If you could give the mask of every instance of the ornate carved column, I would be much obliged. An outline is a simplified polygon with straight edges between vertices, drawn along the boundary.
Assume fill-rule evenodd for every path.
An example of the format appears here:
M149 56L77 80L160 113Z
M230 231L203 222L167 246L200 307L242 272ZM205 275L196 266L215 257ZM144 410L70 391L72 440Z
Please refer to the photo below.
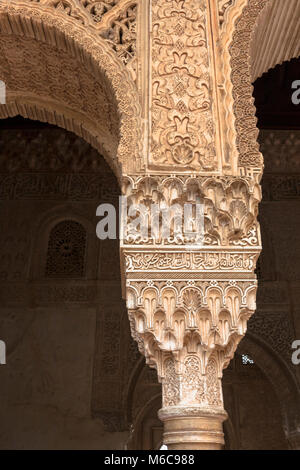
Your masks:
M239 342L246 331L247 321L255 311L256 279L253 272L259 252L259 234L256 217L259 194L258 185L251 180L229 177L148 176L124 177L123 191L129 205L145 204L150 225L152 204L156 204L161 208L179 205L200 203L203 207L204 227L202 246L188 244L184 237L178 237L175 224L171 223L170 237L164 240L161 233L155 237L141 237L130 224L129 217L122 245L122 256L126 281L126 297L132 333L149 365L156 368L163 388L163 406L159 415L165 426L164 441L169 449L221 449L223 442L222 422L227 418L223 406L221 382L222 372L233 356Z
M255 310L256 288L255 268L261 245L257 215L261 192L259 184L262 170L262 158L256 141L257 133L251 86L248 50L256 19L261 9L256 0L244 0L240 3L217 0L143 0L140 4L145 27L150 28L142 41L138 34L138 87L142 97L142 114L143 118L141 166L134 172L123 176L123 191L129 205L143 204L149 210L142 216L150 222L152 204L162 209L177 204L179 214L185 204L202 205L204 222L202 243L191 244L184 236L179 237L174 222L170 223L171 233L167 238L158 231L156 238L148 231L139 236L129 216L121 247L127 303L132 332L149 365L156 368L163 387L163 401L160 417L164 423L164 440L170 449L221 449L223 444L222 424L226 416L223 405L221 382L223 368L227 366L246 330L248 320ZM148 53L141 51L141 43Z

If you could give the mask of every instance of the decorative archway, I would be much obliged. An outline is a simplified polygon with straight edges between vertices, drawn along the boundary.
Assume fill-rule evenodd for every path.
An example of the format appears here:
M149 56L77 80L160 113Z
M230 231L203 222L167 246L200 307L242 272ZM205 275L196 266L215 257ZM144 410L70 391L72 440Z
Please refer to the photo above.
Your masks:
M226 133L231 150L238 160L237 171L244 176L261 175L263 167L263 157L260 152L257 140L258 134L256 122L252 83L258 77L276 65L300 55L299 32L297 21L299 15L295 14L300 8L299 2L292 0L287 7L283 0L236 0L231 2L226 2L220 34L221 49L224 59L222 66L222 71L224 79L224 96L223 100L224 114L228 123Z
M0 10L0 27L1 53L0 76L5 83L7 92L6 105L2 105L0 110L2 118L19 114L23 116L48 122L70 130L83 137L106 157L118 176L129 169L136 171L139 159L140 107L137 91L132 77L129 71L108 42L102 37L103 29L98 30L89 10L79 6L75 7L71 2L56 2L45 0L37 3L14 1L1 1ZM110 21L115 17L109 12ZM115 14L120 14L119 8Z
M275 351L270 348L263 340L248 332L241 344L242 350L249 355L263 372L273 386L279 401L282 417L283 426L286 437L292 447L299 444L293 441L294 432L297 436L297 429L300 415L299 398L299 387L293 375L284 362Z
M251 41L264 10L272 0L202 1L196 4L193 0L158 0L154 2L122 0L103 10L100 2L65 0L18 1L3 0L0 7L0 30L7 43L0 74L7 86L8 105L3 107L4 116L21 114L60 124L84 137L103 152L119 176L123 176L123 192L131 202L151 204L158 202L163 206L204 203L204 241L199 249L187 249L188 238L177 240L173 233L167 240L147 240L126 232L121 247L127 303L133 336L150 365L156 368L163 385L163 409L159 414L165 425L165 443L173 449L219 449L224 445L222 423L225 418L221 386L222 371L229 363L246 331L248 321L256 307L256 283L255 267L261 248L260 230L257 218L263 161L257 142L258 133L252 96ZM134 63L134 13L136 5L142 5L146 50ZM40 71L41 82L35 74L37 53L42 54ZM138 85L134 85L135 68L141 72ZM126 34L117 33L125 24ZM76 75L77 84L67 80Z

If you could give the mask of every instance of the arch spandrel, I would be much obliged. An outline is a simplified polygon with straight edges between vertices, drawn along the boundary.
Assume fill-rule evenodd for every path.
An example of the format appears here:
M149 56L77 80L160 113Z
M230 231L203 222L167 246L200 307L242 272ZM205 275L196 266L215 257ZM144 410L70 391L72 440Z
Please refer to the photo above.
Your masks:
M140 170L140 107L137 89L130 71L123 56L119 57L112 44L99 34L99 28L88 23L93 22L85 11L79 13L83 7L73 2L43 2L13 1L1 1L0 8L0 38L6 39L2 44L8 58L2 57L1 78L7 85L7 104L1 107L2 118L22 113L26 118L26 107L30 118L39 115L33 108L40 110L41 119L51 122L67 128L84 137L105 155L119 177L124 172ZM8 48L10 42L15 56L9 55ZM44 55L44 60L33 53L37 51ZM61 118L56 118L56 109ZM75 77L77 88L72 81ZM18 81L16 75L22 73ZM59 108L64 108L63 114Z

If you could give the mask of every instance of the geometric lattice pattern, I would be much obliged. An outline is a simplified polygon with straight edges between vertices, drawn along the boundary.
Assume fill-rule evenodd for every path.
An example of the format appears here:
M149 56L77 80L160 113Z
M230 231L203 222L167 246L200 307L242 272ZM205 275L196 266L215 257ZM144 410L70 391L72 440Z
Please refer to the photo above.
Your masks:
M46 269L46 277L82 277L84 273L85 263L86 239L86 232L83 226L79 223L74 221L69 220L58 223L52 230L50 234L48 247Z

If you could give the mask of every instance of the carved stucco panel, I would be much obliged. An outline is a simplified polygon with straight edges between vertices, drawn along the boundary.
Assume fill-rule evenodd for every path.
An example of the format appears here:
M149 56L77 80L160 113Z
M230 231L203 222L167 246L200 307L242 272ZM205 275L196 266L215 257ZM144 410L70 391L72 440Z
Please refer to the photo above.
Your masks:
M151 142L149 166L153 170L166 170L172 167L172 171L183 172L189 171L216 172L220 167L220 155L216 155L218 151L218 119L216 119L216 105L214 91L215 86L214 77L214 52L210 34L210 12L205 1L195 2L191 0L166 2L165 0L153 0L152 4L151 47L151 119L150 124Z

